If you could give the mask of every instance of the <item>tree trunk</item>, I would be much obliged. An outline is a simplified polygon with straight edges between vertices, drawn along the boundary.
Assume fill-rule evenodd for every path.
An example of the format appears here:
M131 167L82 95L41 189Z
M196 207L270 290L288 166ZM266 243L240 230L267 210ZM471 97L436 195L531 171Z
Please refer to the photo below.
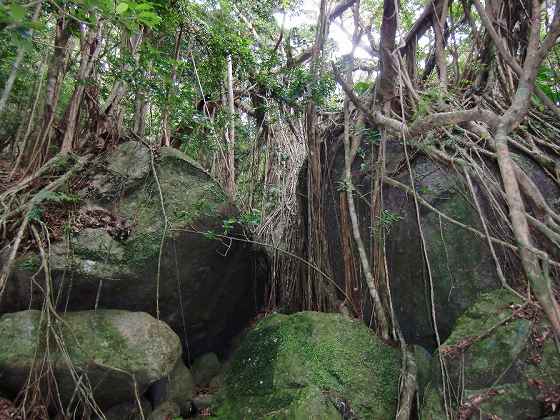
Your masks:
M81 27L82 36L81 47L81 60L80 65L76 79L76 85L65 115L65 130L61 148L61 153L68 153L73 151L73 143L76 132L78 121L78 116L86 84L91 75L96 61L101 49L101 42L99 38L100 30L99 23L93 28Z
M76 22L62 14L57 20L54 45L54 49L48 66L44 108L42 114L40 128L32 145L32 149L28 158L29 162L26 172L32 172L43 164L47 160L48 147L50 143L51 132L59 99L61 86L66 73L66 63L69 53L73 46L72 37L72 32L76 26ZM21 153L27 153L24 149Z
M135 104L134 119L133 132L141 138L144 138L145 134L146 122L146 116L148 109L148 103L145 96L144 92L136 92Z
M174 96L175 92L175 87L177 75L177 63L180 57L180 48L183 35L183 28L181 27L176 36L175 45L175 49L174 54L175 62L173 63L170 80L170 84L167 91L163 113L162 122L162 144L166 146L170 146L171 142L171 136L169 124L170 108L170 99Z
M230 196L234 198L236 186L235 185L235 109L233 87L233 72L231 55L228 54L227 59L227 80L228 102L229 123L228 128L226 159L227 159L226 166L227 170L226 189Z
M326 239L326 225L323 204L324 185L321 158L321 140L316 106L313 100L308 101L305 111L305 129L307 140L308 155L307 198L307 257L311 265L317 267L318 270L308 270L307 283L305 293L308 297L307 309L314 310L329 310L337 306L332 286L325 278L332 278L332 270L329 259L328 243ZM311 71L312 79L309 87L310 91L318 83L322 75L322 53L328 30L327 0L321 0L320 11L311 58Z
M434 54L436 63L439 71L439 84L442 95L447 92L448 79L447 72L447 58L445 52L445 37L444 33L445 31L448 8L448 0L443 0L443 4L440 16L438 16L436 11L433 15L433 28L435 35L435 50Z

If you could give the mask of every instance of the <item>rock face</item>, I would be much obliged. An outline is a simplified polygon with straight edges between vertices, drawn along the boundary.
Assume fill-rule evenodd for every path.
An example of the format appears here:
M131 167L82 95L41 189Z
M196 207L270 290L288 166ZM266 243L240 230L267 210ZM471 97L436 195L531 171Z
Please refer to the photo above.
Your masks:
M269 418L273 412L275 419L318 419L324 420L348 418L373 419L394 419L398 395L398 385L400 369L400 351L384 344L360 322L335 314L302 312L291 315L271 315L258 322L256 326L245 338L235 354L226 374L224 387L217 398L215 412L219 419L260 419Z
M150 151L140 143L130 142L119 146L115 152L91 165L81 179L81 203L85 204L75 216L78 226L68 239L54 244L51 249L51 263L57 308L71 311L97 308L122 309L147 312L168 323L189 348L191 356L219 347L243 326L255 310L254 273L251 256L252 248L243 242L220 239L215 234L241 235L241 231L236 224L238 213L215 182L206 173L179 151L163 147L154 160L157 180L153 173ZM30 276L36 271L38 258L32 255L18 261L19 268L9 283L4 298L0 303L0 313L12 312L40 305L43 299L39 290L31 287Z
M508 291L502 289L483 294L478 301L459 318L450 336L441 347L440 353L445 364L448 377L447 383L448 403L452 409L457 410L460 401L478 401L472 412L475 417L489 418L492 414L503 419L541 418L550 413L542 400L542 396L560 386L560 359L553 343L550 329L545 322L529 308L521 307L519 299ZM443 406L440 357L434 356L432 364L432 380L426 389L422 418L428 420L445 418Z
M457 317L475 301L481 291L494 288L499 285L495 271L495 266L485 242L462 228L441 219L435 212L420 207L420 218L430 266L438 331L443 338L448 336ZM431 311L430 280L422 250L422 242L419 231L413 197L396 188L387 188L384 192L384 202L390 225L385 228L387 233L386 248L393 303L399 322L408 341L420 344L428 348L435 346L434 324ZM477 210L467 201L468 191L462 179L451 171L419 156L414 162L415 187L421 197L442 212L462 223L482 230ZM397 179L403 184L410 185L407 173Z
M55 338L55 333L61 337L76 374L86 373L92 388L94 397L99 406L107 408L123 401L129 401L135 399L134 386L135 379L140 395L152 383L169 374L181 356L182 350L179 338L167 325L145 313L116 310L85 311L68 313L62 316L62 321L53 321L51 330L46 328L46 321L39 311L29 310L1 316L0 322L0 389L13 395L20 391L27 379L31 369L41 364L41 355L45 356L52 365L63 404L69 403L75 389L75 381L69 368L69 364Z
M393 306L407 343L420 345L430 349L437 347L432 312L430 279L424 257L413 195L397 187L384 183L382 216L372 218L370 200L376 157L372 166L369 150L371 146L365 140L352 169L355 199L361 232L368 254L375 243L384 243ZM496 272L495 264L485 239L478 236L446 220L420 204L420 219L430 266L434 308L438 330L443 341L448 336L457 317L476 300L480 292L497 288L500 284ZM340 187L344 177L344 152L339 135L335 132L325 142L329 150L326 154L333 157L325 163L323 169L327 190L323 195L330 261L337 284L343 290L352 290L351 301L345 296L338 296L367 320L372 311L368 293L362 281L346 284L356 280L346 274L353 268L344 266L345 259L344 250L354 243L349 225L345 232L342 227L350 220L346 208L345 189ZM415 189L419 197L432 206L461 223L483 231L478 212L472 201L468 186L461 175L450 168L428 159L421 154L416 154L411 161ZM391 139L387 144L385 164L387 176L410 188L411 183L401 144ZM527 164L525 169L547 196L553 199L560 194L558 187L533 165ZM502 233L499 225L491 223L494 216L475 179L474 186L488 220L491 233L499 238ZM507 262L507 255L498 247L498 257ZM509 278L515 278L515 264L511 264L512 274ZM353 245L355 256L357 251Z

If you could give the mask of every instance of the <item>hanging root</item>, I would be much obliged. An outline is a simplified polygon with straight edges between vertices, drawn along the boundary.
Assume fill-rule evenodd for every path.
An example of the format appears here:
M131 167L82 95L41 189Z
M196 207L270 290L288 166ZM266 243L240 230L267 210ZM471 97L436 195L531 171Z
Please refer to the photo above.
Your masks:
M56 191L62 187L75 175L82 170L92 156L85 156L79 158L68 170L54 180L44 186L37 191L29 191L22 194L33 182L39 179L38 175L33 176L32 178L23 180L20 184L3 193L0 199L2 202L7 201L13 203L21 203L11 210L9 207L5 207L3 212L0 216L0 224L4 225L15 218L14 225L19 227L12 242L7 260L4 264L0 276L0 297L1 299L5 291L6 285L28 226L32 211L46 199L47 193ZM53 157L46 165L47 169L41 169L38 174L44 175L55 166L59 164L61 159L69 159L69 156L59 156L56 161Z

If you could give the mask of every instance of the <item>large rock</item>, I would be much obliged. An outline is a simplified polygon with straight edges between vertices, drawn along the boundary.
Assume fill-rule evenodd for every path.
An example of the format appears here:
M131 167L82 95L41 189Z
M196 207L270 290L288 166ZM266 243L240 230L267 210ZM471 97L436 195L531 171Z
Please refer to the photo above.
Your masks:
M481 291L498 287L495 265L485 241L458 226L446 221L434 212L420 205L420 217L426 250L430 265L433 288L434 310L439 334L444 339L448 336L457 317L476 300ZM383 197L388 221L381 223L387 234L386 248L393 304L399 323L408 342L417 343L432 349L436 344L432 310L430 278L425 261L413 197L398 188L385 188ZM482 230L478 213L469 201L469 192L462 178L451 170L419 156L413 163L415 188L421 198L445 214L464 224ZM403 184L410 185L408 172L397 178Z
M169 374L181 356L181 344L177 335L164 323L155 319L146 313L117 310L106 310L75 312L62 315L61 320L51 319L52 324L48 329L46 317L39 311L30 310L4 315L0 319L0 389L14 396L21 390L32 368L41 368L43 355L52 366L63 404L68 403L74 394L77 378L82 374L86 374L96 402L104 409L121 402L135 399L134 381L140 396L150 384ZM74 377L69 367L70 363L73 367Z
M219 418L228 419L319 419L323 420L349 418L372 419L394 419L398 396L398 385L400 370L400 350L385 345L360 321L352 320L341 315L311 312L301 312L289 316L276 314L263 318L246 337L235 354L226 374L224 387L218 396L214 411Z
M110 155L93 163L73 184L82 187L79 193L83 206L69 221L72 231L69 239L53 244L50 254L54 288L59 310L87 310L95 307L148 312L169 324L188 346L190 356L218 348L244 325L256 308L251 246L243 242L218 238L216 234L241 235L241 230L236 223L238 212L212 178L183 154L172 148L162 148L154 161L157 179L153 175L150 152L141 143L129 142L121 145ZM38 308L43 300L39 288L33 288L30 276L36 272L38 257L31 255L17 261L18 270L8 284L8 289L0 303L0 313L25 309L31 304ZM160 204L164 201L165 217Z
M542 318L544 314L536 312L530 307L522 307L520 299L506 290L502 289L482 294L478 301L459 318L450 336L439 350L439 355L433 358L432 369L432 382L428 385L422 417L428 420L444 418L443 397L443 386L441 380L441 359L445 364L447 400L448 406L455 410L459 409L462 401L464 410L467 402L473 406L472 413L487 418L494 415L505 420L539 418L547 414L542 400L539 396L555 390L560 384L560 358L551 337L550 329Z
M432 288L435 318L440 336L444 341L458 316L475 301L482 291L494 289L500 286L494 262L486 240L448 221L423 205L419 206L420 219L431 271L431 280L427 269L413 195L397 187L383 184L383 212L372 219L371 200L375 167L371 163L370 151L372 147L365 138L352 170L355 200L362 237L369 256L373 243L384 244L393 308L407 342L420 345L431 350L437 347L432 309ZM323 165L323 171L328 190L324 195L323 207L326 215L327 242L335 281L347 296L338 296L359 315L363 315L368 323L372 312L370 300L359 270L355 276L347 275L353 269L344 265L349 251L357 255L353 240L350 227L342 222L349 221L345 193L342 182L344 178L344 152L339 133L335 131L325 135L328 159ZM429 159L419 152L411 156L414 187L419 197L433 207L461 223L483 231L478 212L472 201L470 191L462 175L452 168ZM402 146L398 141L391 139L386 144L386 176L396 180L410 189L411 182ZM525 159L524 168L542 190L550 205L557 209L559 202L553 202L560 193L557 185L542 171ZM473 176L474 187L492 234L498 237L504 236L499 223L494 223L497 214L489 208L489 201ZM511 272L511 279L515 278L519 268L502 248L496 247L498 255ZM494 163L488 162L491 169ZM301 185L305 185L303 176Z
M191 372L184 364L182 360L179 360L170 374L152 385L149 390L148 394L155 408L166 402L170 401L178 405L180 408L182 416L187 417L192 411L192 402L194 394L195 384Z

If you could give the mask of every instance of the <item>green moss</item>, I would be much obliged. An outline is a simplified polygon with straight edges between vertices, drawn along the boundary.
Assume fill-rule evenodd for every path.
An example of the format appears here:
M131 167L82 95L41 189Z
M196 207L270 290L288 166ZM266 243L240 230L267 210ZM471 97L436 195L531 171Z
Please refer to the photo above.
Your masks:
M556 383L560 373L560 364L553 342L546 341L542 354L543 359L540 365L536 366L527 363L527 358L530 354L529 338L534 327L529 320L512 317L512 304L520 304L521 300L504 288L487 293L483 293L475 304L459 317L451 335L442 346L446 365L447 383L452 405L456 409L459 401L484 392L489 388L498 390L499 394L481 405L482 414L495 414L505 419L537 417L539 404L531 391L527 387L527 379L540 379L547 383ZM432 376L433 382L430 394L426 397L424 413L437 413L437 407L441 405L441 384L439 356L432 363ZM516 417L505 415L512 413L527 413ZM427 414L421 418L429 419L438 417L431 417ZM458 350L463 345L463 351Z
M146 261L157 257L160 249L161 233L158 235L155 233L143 233L145 234L137 235L132 239L126 242L124 246L125 255L122 262L129 267L133 267Z
M209 176L202 174L198 165L179 152L164 148L157 164L157 174L163 198L168 225L167 237L173 237L173 230L203 226L210 220L219 216L227 202L226 196L217 185ZM119 211L122 215L131 221L133 227L130 239L123 244L125 251L125 264L132 267L158 257L164 222L158 186L154 179L151 170L143 188L137 190L122 200Z
M141 354L136 352L134 348L130 347L123 335L114 327L107 316L103 313L95 313L88 317L84 317L80 312L76 315L69 313L65 315L65 323L61 325L61 329L67 349L72 359L79 367L86 368L86 364L92 360L101 365L117 366L126 371L132 371L134 366L138 366L141 359ZM90 333L95 330L95 334Z
M102 365L117 366L121 369L127 370L142 363L140 353L136 354L135 349L130 347L121 333L114 328L104 312L94 314L90 317L84 317L82 312L65 314L64 323L59 323L55 326L62 334L62 339L73 362L79 368L88 368L87 364L93 361ZM0 332L4 345L0 345L0 360L13 364L15 359L27 362L33 357L37 347L29 346L30 342L37 343L40 349L44 349L46 328L39 328L41 317L40 311L27 311L25 324L22 322L21 313L16 313L13 318L5 315L0 323ZM60 360L64 364L64 359L57 344L54 340L54 336L50 334L49 354L52 361ZM45 350L39 350L40 354ZM95 330L95 334L90 333Z
M473 418L499 418L503 420L525 419L540 418L542 414L541 409L541 404L536 398L536 396L527 384L508 384L508 385L491 388L498 394L485 399L479 406L479 408L474 414ZM465 398L471 398L477 395L484 394L487 390L483 389L474 391L465 391Z
M490 292L481 294L475 304L468 309L457 321L454 327L451 335L446 341L445 345L454 345L462 339L469 336L478 335L491 328L497 323L502 321L511 316L511 310L510 305L522 303L520 299L506 289L500 289Z
M249 333L235 356L225 381L225 390L222 396L223 403L219 412L233 414L237 412L239 419L248 414L245 407L250 407L255 418L263 418L273 411L290 412L312 394L314 399L318 399L315 389L326 395L338 395L348 402L355 412L362 418L390 418L396 406L399 371L399 352L383 344L362 324L335 314L305 312L292 315L273 315L260 321L254 330ZM332 407L332 403L324 404L324 408ZM322 396L323 401L333 399Z
M72 250L74 254L82 259L97 261L105 263L119 263L120 259L116 256L112 254L110 250L96 249L87 248L85 247L75 246Z
M548 385L557 385L560 377L560 357L555 344L550 336L545 342L540 354L542 358L539 364L528 363L523 373L527 380L534 379L542 381ZM538 329L542 330L542 326Z
M481 287L487 280L480 277L481 273L476 269L481 263L486 253L485 244L477 238L455 225L439 220L439 216L430 212L425 223L426 235L428 239L427 247L431 265L436 299L442 302L454 301L455 304L447 309L452 312L450 318L454 319L471 303L476 299ZM476 227L479 223L476 213L465 199L459 193L451 192L450 198L441 202L438 207L442 212L467 225Z
M52 165L55 170L59 172L65 172L72 168L70 167L76 163L76 159L74 155L70 154L59 154L54 157L52 161Z
M530 322L523 319L514 319L501 325L497 328L494 327L512 315L511 304L520 302L519 298L503 288L489 293L482 294L477 302L458 319L451 335L444 343L444 347L452 347L465 340L482 336L482 339L476 339L472 345L466 350L463 364L452 360L448 366L452 380L458 384L463 380L466 387L477 389L493 385L498 378L507 379L506 375L525 348L530 332ZM463 374L465 379L460 379Z
M17 316L19 314L9 314L3 315L0 319L0 356L0 360L15 366L19 365L21 360L21 365L34 356L35 348L29 345L30 341L36 343L40 343L39 328L40 311L34 310L30 310L26 315L26 320L23 328L19 327L22 323L21 318Z
M422 406L420 418L422 420L447 420L441 401L440 395L436 387L431 386L427 388L422 401L421 402L421 406Z
M530 380L542 381L547 385L557 384L560 376L560 361L555 345L550 336L545 340L543 347L537 346L535 340L530 340L531 333L542 337L545 329L550 328L545 320L537 324L526 319L512 316L512 304L521 304L522 300L503 288L489 293L483 293L475 304L458 319L452 334L443 345L448 388L456 391L450 393L452 408L457 409L459 402L492 389L498 393L480 404L480 413L475 413L476 417L489 418L491 414L504 419L541 418L542 403L537 400L536 390L528 386ZM425 399L422 419L431 419L430 413L438 413L437 409L442 405L439 358L435 358L432 368L432 389ZM454 353L458 345L470 342L461 353ZM536 365L534 356L537 352L543 358Z

